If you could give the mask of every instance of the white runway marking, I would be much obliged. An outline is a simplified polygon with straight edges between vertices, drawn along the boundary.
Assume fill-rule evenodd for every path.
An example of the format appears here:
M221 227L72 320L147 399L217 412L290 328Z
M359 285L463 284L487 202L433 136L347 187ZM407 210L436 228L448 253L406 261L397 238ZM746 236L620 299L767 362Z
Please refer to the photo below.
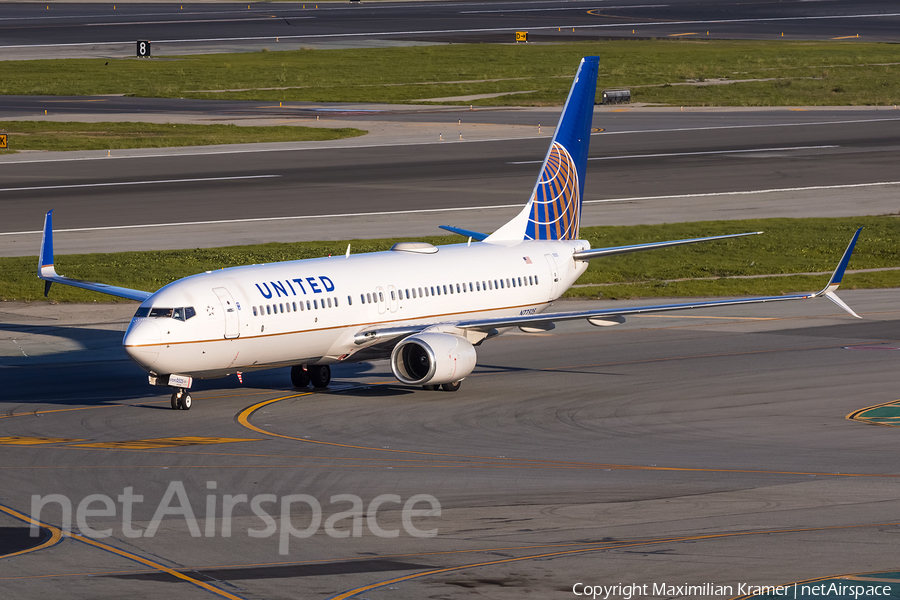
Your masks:
M265 17L257 17L226 19L210 19L147 21L125 22L96 23L78 24L73 24L72 27L94 27L109 26L132 25L169 24L185 24L208 23L239 22L264 21L283 20L282 17L269 16ZM289 19L315 19L311 16L306 17L294 16L290 16Z
M518 208L522 208L524 204L519 204L466 207L425 209L317 215L307 215L204 221L181 222L65 229L55 230L55 233L83 232L185 226L232 224L245 223L356 217L364 217L456 212ZM594 200L585 200L583 204L593 204L655 200L664 200L734 195L747 195L807 191L844 189L900 185L900 181L847 184L824 186L816 186L738 191L638 197ZM40 230L30 231L10 232L0 233L1 236L41 234Z
M761 152L788 151L814 149L819 149L838 148L838 145L820 145L816 146L783 147L773 148L764 148L737 150L703 151L689 152L648 154L636 155L629 155L602 157L590 157L586 160L592 161L597 160L612 160L642 158L672 157L706 155L731 154ZM514 165L525 164L543 164L541 160L533 161L519 161L505 163Z
M504 9L490 10L462 11L458 14L480 14L501 13L524 12L552 12L564 10L574 10L583 11L584 7L578 7L562 6L555 8L545 7L541 8L521 9ZM627 8L647 8L666 7L671 6L666 4L648 4L644 5L634 5L606 6L600 7L604 10Z
M103 187L173 183L198 182L220 181L250 179L277 178L282 175L266 175L230 176L225 177L195 178L163 180L130 181L122 182L112 182L80 184L40 186L8 188L0 188L0 192L26 191L60 189Z
M789 188L776 188L756 190L719 192L656 196L652 196L595 200L584 200L583 204L593 204L653 200L683 199L719 196L753 195L760 194L808 191L844 189L900 185L900 181L892 181L888 182L877 182L857 184L846 184L819 186L812 186Z

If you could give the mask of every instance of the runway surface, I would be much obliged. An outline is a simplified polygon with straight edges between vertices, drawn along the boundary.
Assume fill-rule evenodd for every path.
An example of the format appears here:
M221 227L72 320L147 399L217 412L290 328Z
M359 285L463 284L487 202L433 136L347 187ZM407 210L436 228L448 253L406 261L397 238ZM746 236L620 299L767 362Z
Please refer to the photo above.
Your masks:
M395 386L385 363L337 368L329 391L313 393L290 389L284 369L202 383L190 412L168 410L168 402L126 358L119 345L133 306L2 305L0 436L4 456L1 525L23 540L27 526L9 513L31 514L31 495L62 494L76 506L92 493L111 498L116 516L88 515L86 525L112 534L104 539L71 539L0 562L4 597L177 598L329 598L364 589L359 598L571 598L573 584L667 584L772 585L842 573L898 570L897 429L851 422L844 417L860 408L897 400L894 374L900 330L896 290L843 292L841 296L865 318L855 321L824 301L745 307L633 318L616 329L569 323L551 334L502 336L479 347L479 365L457 393L429 392ZM230 537L223 537L224 496L272 494L276 504L259 506L275 515L282 497L307 493L323 506L323 526L311 538L287 538L288 555L279 554L279 536L250 537L246 530L266 528L245 502L234 509ZM415 538L405 532L396 502L376 510L376 527L401 531L396 538L376 537L365 523L359 537L328 536L324 521L352 505L330 500L339 493L359 496L366 507L380 494L434 496L442 514L412 519L417 528L439 530L433 538ZM193 537L177 498L153 537L126 537L120 496L136 495L132 527L144 532L172 482L182 482L201 537ZM40 520L59 526L63 520L58 504L48 503ZM309 509L300 502L292 510L296 529L309 523ZM334 524L333 532L352 534L352 518ZM217 518L206 521L207 501L215 503ZM103 512L98 495L90 508Z
M56 210L57 253L203 247L261 242L435 235L442 223L491 232L512 217L528 199L560 109L527 109L432 111L427 108L383 107L378 114L360 115L351 109L317 122L331 126L354 126L374 131L369 136L326 143L270 144L156 150L68 153L25 153L0 157L0 201L5 217L0 226L0 256L35 255L44 212ZM602 131L593 136L585 192L584 225L630 224L774 217L835 216L894 214L899 187L897 151L900 146L900 112L890 109L838 110L693 110L597 107L593 124ZM228 103L207 118L225 121L237 117L270 122L270 108ZM157 113L164 119L197 119L181 102ZM150 106L129 107L148 116Z
M480 2L326 3L174 4L107 3L91 4L9 4L0 25L0 59L134 56L136 40L151 40L153 55L251 51L277 43L280 49L307 47L356 47L425 43L513 42L515 31L527 31L531 42L626 37L702 36L723 39L831 39L857 36L866 41L900 41L900 11L891 0L794 1L771 3L671 0L664 3L629 0L611 3L563 0L516 3L497 1Z

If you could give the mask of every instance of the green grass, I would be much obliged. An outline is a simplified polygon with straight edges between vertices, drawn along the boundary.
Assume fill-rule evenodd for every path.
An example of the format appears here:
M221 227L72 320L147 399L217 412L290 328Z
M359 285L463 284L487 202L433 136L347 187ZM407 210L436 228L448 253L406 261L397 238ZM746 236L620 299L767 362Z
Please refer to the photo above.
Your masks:
M596 247L762 230L764 235L592 260L578 284L617 283L613 286L573 288L566 296L617 298L646 297L772 295L801 291L816 291L826 284L827 276L796 276L749 279L728 279L736 275L781 274L833 271L855 228L865 226L850 264L850 270L900 266L900 216L873 217L784 219L686 223L622 227L588 227L581 234ZM57 270L64 275L138 289L153 291L170 282L194 273L245 264L262 263L344 254L347 242L305 242L206 249L57 256ZM37 257L0 258L0 300L40 300L44 284L36 278ZM900 271L848 274L844 280L844 288L900 287ZM111 297L58 285L51 291L51 298L66 302L117 301ZM353 253L385 250L400 239L352 240ZM463 239L458 236L424 238L434 244L458 243ZM716 277L723 279L666 283L665 279Z
M257 127L247 127L221 124L213 125L98 122L93 123L33 121L2 121L0 125L0 132L9 133L9 151L24 150L81 150L147 148L263 142L308 141L330 140L363 135L366 131L350 128L335 129L287 126Z
M238 99L277 101L409 102L417 99L530 90L535 92L472 102L479 105L535 105L562 104L581 56L601 55L599 88L632 86L634 100L688 105L703 104L750 106L777 105L890 105L900 102L900 65L884 63L900 63L900 45L855 42L712 41L706 40L623 40L556 44L481 44L369 49L317 50L188 56L175 59L79 59L0 62L0 94L53 95L126 94L139 96ZM781 78L775 81L711 86L636 87L714 78L744 79ZM205 93L197 90L249 89L248 91Z

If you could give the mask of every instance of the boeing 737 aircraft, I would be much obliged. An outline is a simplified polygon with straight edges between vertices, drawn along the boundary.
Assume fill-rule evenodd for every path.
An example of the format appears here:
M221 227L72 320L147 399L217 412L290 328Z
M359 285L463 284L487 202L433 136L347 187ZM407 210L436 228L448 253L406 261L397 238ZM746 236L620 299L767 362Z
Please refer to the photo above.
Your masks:
M449 227L444 228L470 237L468 243L436 247L426 243L398 243L386 252L344 256L235 267L185 277L152 293L62 277L54 269L51 211L46 214L39 269L47 293L54 282L141 301L123 339L125 350L149 375L150 384L173 387L172 408L188 410L193 402L189 393L193 378L211 378L289 365L294 386L326 387L330 381L330 364L389 358L394 376L404 384L455 391L476 366L476 346L507 328L517 327L528 333L552 330L556 321L583 319L598 327L624 323L624 315L664 311L825 297L857 317L835 294L860 232L856 232L826 288L816 293L571 312L544 312L582 275L591 259L620 254L749 235L759 232L596 249L578 238L599 58L587 57L582 60L529 201L517 216L490 235Z

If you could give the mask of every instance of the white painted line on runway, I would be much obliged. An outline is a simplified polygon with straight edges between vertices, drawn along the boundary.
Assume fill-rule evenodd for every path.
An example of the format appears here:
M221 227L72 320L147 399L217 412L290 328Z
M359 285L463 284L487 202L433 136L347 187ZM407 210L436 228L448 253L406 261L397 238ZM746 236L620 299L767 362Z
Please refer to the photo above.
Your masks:
M885 186L900 185L900 181L892 181L888 182L879 182L856 184L848 184L812 186L789 188L776 188L756 190L719 192L657 196L652 196L595 200L585 200L582 204L593 204L656 200L683 199L722 196L755 195L761 194L795 192L824 190L847 189Z
M268 175L230 176L222 177L159 180L113 182L41 186L6 188L0 188L0 192L10 192L61 189L102 187L158 184L220 181L254 179L273 178L278 178L282 175L270 174Z
M278 36L281 40L298 39L317 39L371 37L406 35L426 35L460 33L480 33L507 32L526 29L533 31L540 30L551 30L555 28L577 28L582 29L644 27L666 25L670 26L756 22L772 22L833 19L843 19L900 17L900 13L884 13L879 14L810 16L736 19L725 19L663 22L642 22L586 25L581 23L575 24L532 27L524 25L494 28L479 28L461 29L365 32L323 34L289 35ZM172 43L190 43L240 41L261 41L274 39L276 35L262 36L215 38L169 39L153 40L153 44ZM29 44L0 46L0 49L21 48L89 46L133 44L133 40L121 41L68 43L56 44Z
M306 220L334 218L364 217L463 212L469 211L523 208L522 202L517 204L409 210L315 215L308 215L203 221L181 222L65 229L54 230L54 233L68 233L151 228L186 226L231 224L262 222ZM592 204L654 200L665 200L736 195L748 195L774 193L858 188L900 185L900 181L870 183L755 190L640 197L594 200L585 200L583 204ZM0 236L41 234L41 230L0 233Z
M630 155L599 157L590 157L586 160L592 161L599 160L612 160L642 158L676 157L685 156L728 154L763 152L786 151L838 148L838 145L819 145L815 146L784 147L772 148L764 148L737 150L703 151L689 152L648 154L638 155ZM519 161L505 163L510 165L531 164L543 164L542 160L535 160L533 161Z
M549 7L525 9L506 9L488 10L466 11L460 11L459 14L480 14L503 13L528 12L553 12L565 10L572 10L583 11L584 7L561 6L556 8ZM604 10L627 8L647 8L668 7L668 4L647 4L645 5L632 5L606 6L600 7Z
M288 17L269 16L264 17L258 17L227 19L199 19L152 21L122 22L98 23L73 24L72 27L96 27L109 26L132 25L171 24L219 23L226 22L240 22L263 21L282 20ZM290 19L315 19L311 16L305 17L299 17L291 16Z
M660 129L634 130L616 131L605 131L590 134L601 136L626 134L655 133L697 131L732 129L736 129L786 127L809 126L835 125L880 122L891 122L900 121L900 117L893 118L884 118L851 120L829 121L820 121L793 123L776 123L762 124L695 127Z

